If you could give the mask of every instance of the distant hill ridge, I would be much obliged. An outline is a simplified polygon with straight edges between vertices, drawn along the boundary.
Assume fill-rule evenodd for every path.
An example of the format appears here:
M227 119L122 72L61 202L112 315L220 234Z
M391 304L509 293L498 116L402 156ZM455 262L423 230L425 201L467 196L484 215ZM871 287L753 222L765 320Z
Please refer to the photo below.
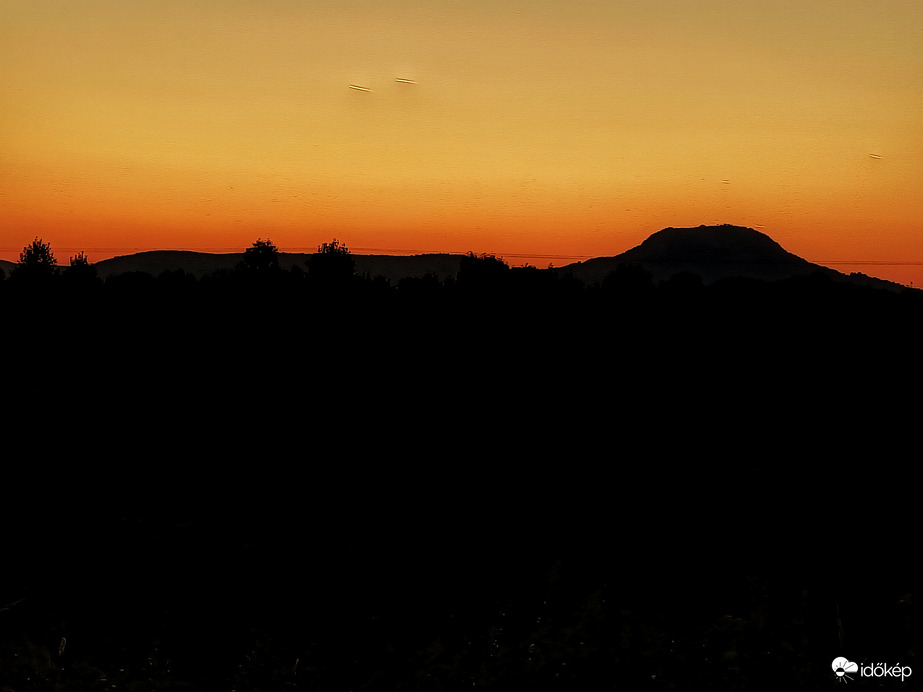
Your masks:
M219 271L233 269L244 259L244 253L215 254L191 251L148 251L101 261L95 264L100 277L135 271L145 272L156 276L165 271L183 270L190 274L200 277ZM401 278L434 274L442 279L457 272L462 255L440 254L430 254L406 256L352 254L356 264L356 270L359 275L381 276L395 281ZM279 252L279 262L282 269L289 270L297 266L305 270L310 253L291 253Z
M725 278L741 277L771 281L820 273L834 280L843 280L881 288L904 290L901 284L857 274L847 275L827 267L812 263L784 249L769 236L751 228L729 225L703 226L688 228L667 228L654 233L639 245L620 254L573 263L554 269L561 274L570 274L588 284L600 282L621 264L638 265L650 272L655 283L684 272L700 276L706 285ZM198 277L233 268L243 260L244 252L219 254L193 251L156 250L115 257L94 263L101 278L129 272L142 272L156 276L166 271L181 270ZM463 254L433 254L415 255L371 255L353 254L359 275L380 276L394 282L402 278L435 275L441 280L456 274ZM280 265L285 269L304 267L309 254L280 252ZM15 267L14 263L0 260L0 267L8 274Z
M244 259L244 252L234 253L214 253L180 250L151 250L105 259L94 263L98 276L104 279L115 275L137 272L158 276L164 272L181 270L199 278L220 271L233 269ZM463 255L434 253L408 256L394 255L369 255L353 254L358 275L382 276L394 282L404 277L420 277L433 274L442 279L456 274ZM296 266L306 270L306 261L311 253L293 253L279 252L280 266L287 271ZM17 264L0 259L0 267L8 276Z

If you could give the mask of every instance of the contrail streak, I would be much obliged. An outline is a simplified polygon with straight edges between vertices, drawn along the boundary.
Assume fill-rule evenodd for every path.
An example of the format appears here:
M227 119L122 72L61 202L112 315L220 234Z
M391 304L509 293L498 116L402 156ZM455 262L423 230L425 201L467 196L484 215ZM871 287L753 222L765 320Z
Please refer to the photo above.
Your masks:
M350 84L349 87L351 89L367 92L370 92L371 90L370 88L358 85Z

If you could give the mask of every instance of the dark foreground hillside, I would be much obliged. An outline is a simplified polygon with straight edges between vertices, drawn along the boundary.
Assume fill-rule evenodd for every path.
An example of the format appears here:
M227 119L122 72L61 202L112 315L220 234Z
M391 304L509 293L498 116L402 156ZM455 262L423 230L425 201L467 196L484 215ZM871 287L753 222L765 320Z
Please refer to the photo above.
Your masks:
M516 689L816 689L837 683L829 664L837 655L915 666L919 644L912 595L918 494L906 466L919 417L906 396L919 386L918 341L922 303L917 292L880 291L813 276L778 282L727 280L705 285L689 274L658 283L629 266L592 285L562 275L471 257L453 279L420 278L399 282L292 271L234 271L196 279L180 272L34 284L0 283L8 358L3 391L10 405L3 500L6 535L0 597L0 684L9 689L395 690Z

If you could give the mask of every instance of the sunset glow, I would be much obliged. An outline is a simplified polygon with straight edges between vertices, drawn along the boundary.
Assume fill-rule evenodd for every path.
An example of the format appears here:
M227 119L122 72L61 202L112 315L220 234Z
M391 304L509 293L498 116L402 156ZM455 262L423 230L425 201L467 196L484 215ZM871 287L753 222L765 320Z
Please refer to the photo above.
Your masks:
M240 252L258 237L271 238L281 250L305 251L337 236L355 252L486 252L540 266L623 252L663 227L726 223L756 228L806 260L923 287L923 4L916 0L821 0L813 2L702 0L604 1L352 0L160 0L0 0L0 258L14 260L35 235L50 243L61 261L83 249L92 261L149 248Z

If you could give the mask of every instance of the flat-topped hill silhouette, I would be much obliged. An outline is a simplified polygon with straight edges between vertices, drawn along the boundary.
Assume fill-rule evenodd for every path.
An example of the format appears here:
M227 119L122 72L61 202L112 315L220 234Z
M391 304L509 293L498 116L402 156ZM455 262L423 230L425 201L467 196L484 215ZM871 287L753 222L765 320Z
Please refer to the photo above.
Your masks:
M680 273L697 274L706 284L725 278L747 278L773 281L821 273L835 280L848 280L881 288L903 288L899 284L861 275L846 275L827 267L810 262L786 250L769 236L754 229L730 225L704 226L690 228L667 228L653 234L636 247L613 257L601 257L565 266L563 270L588 283L601 281L620 265L628 264L640 266L649 271L655 282L668 279Z

